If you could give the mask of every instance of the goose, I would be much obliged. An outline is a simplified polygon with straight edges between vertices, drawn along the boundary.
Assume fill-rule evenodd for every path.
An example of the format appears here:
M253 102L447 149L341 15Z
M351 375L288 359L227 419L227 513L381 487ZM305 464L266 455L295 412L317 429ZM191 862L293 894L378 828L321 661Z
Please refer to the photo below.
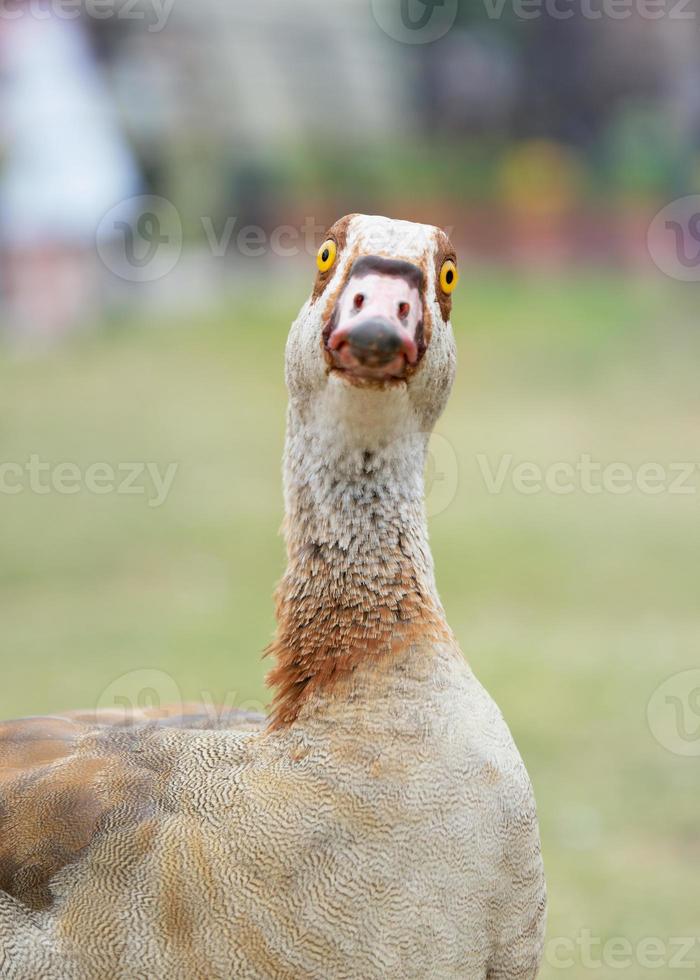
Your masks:
M435 227L373 216L349 215L332 226L318 254L314 289L289 333L285 360L289 402L284 466L285 526L288 566L276 593L277 631L269 652L276 660L268 679L274 693L269 716L232 710L217 718L197 705L143 710L128 721L100 711L16 720L0 725L0 976L9 980L184 980L221 978L359 980L386 978L505 980L536 977L542 951L546 900L537 818L531 783L502 715L470 670L448 625L437 593L424 513L423 474L428 437L445 405L455 373L455 344L450 323L452 295L458 279L456 254L446 235Z

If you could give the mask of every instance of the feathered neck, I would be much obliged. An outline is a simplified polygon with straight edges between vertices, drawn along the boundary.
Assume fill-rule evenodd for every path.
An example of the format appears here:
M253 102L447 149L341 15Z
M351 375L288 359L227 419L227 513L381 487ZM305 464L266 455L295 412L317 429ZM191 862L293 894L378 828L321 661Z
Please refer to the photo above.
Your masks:
M310 418L290 407L284 465L286 514L284 527L289 565L276 593L278 630L270 651L278 661L267 680L276 690L271 723L276 729L294 722L306 706L313 710L315 696L341 690L357 673L422 641L437 642L452 638L436 590L423 504L423 475L428 435L389 425L374 435L345 424L328 425L322 414Z

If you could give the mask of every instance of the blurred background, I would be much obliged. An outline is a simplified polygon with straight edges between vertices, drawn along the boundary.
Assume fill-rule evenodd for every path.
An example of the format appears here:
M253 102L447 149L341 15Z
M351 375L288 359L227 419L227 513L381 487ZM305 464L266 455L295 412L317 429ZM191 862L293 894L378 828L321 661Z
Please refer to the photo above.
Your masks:
M453 319L460 355L458 384L436 434L428 474L428 506L440 593L466 656L510 723L536 788L551 896L545 977L675 976L677 967L700 971L700 717L698 284L700 277L700 10L696 0L444 0L299 0L228 4L206 0L17 0L0 10L0 602L3 716L188 698L245 706L266 704L264 649L273 631L271 591L282 570L280 462L284 432L283 348L288 327L310 290L324 228L346 212L380 213L444 226L459 249L461 278Z

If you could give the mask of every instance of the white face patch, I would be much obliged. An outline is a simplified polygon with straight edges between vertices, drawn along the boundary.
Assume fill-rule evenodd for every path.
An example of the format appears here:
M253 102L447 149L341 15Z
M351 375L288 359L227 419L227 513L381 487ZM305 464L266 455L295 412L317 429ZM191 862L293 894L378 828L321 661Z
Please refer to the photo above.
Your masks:
M403 260L419 264L429 255L434 255L436 228L432 226L375 216L356 215L351 224L348 236L348 246L357 242L360 246L361 254L375 254L390 258Z
M450 246L443 233L435 227L376 216L355 215L337 224L344 228L337 261L321 293L313 293L292 328L287 345L286 373L292 409L301 413L318 430L333 430L332 444L342 452L342 445L361 443L364 431L379 443L396 436L397 416L401 416L401 431L430 432L447 401L455 371L455 346L450 323L445 321L439 302L437 275L438 254ZM358 292L364 294L363 309L393 323L409 337L422 318L427 345L423 356L412 365L413 369L398 389L353 388L349 380L332 369L327 343L330 310L337 304L333 327L346 326L360 315L352 312ZM412 264L421 270L425 280L422 294L408 279L369 272L348 279L353 264L368 256ZM402 307L403 319L399 316L399 303L408 303L408 310ZM404 353L411 351L407 343Z

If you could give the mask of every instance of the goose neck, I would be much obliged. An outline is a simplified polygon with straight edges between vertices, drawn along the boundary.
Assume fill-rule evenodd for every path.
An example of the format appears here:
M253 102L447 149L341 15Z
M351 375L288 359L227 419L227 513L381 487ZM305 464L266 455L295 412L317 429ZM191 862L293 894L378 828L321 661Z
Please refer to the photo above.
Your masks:
M340 439L337 434L306 424L290 411L285 458L285 534L289 562L277 594L278 631L271 651L278 661L268 680L277 688L275 723L294 722L303 705L332 686L337 688L363 668L372 668L424 640L444 639L450 635L437 594L423 506L423 476L428 434L404 432L389 440Z

